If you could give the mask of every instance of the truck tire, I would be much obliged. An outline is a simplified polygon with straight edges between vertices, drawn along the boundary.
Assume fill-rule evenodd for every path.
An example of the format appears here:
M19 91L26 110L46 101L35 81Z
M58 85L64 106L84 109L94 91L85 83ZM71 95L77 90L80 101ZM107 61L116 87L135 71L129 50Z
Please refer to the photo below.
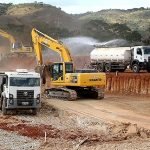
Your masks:
M7 115L7 109L5 107L5 97L2 102L2 113L3 115Z
M37 115L37 108L33 108L32 110L32 114L35 115Z
M106 63L105 66L105 72L111 72L112 71L111 66L111 64L110 63Z
M99 63L97 66L97 69L99 72L103 72L104 70L104 64L103 63Z
M140 68L138 64L134 64L132 67L132 69L134 73L138 73L140 70Z
M125 72L126 69L120 69L119 72Z
M0 110L2 110L2 98L1 96L0 103Z

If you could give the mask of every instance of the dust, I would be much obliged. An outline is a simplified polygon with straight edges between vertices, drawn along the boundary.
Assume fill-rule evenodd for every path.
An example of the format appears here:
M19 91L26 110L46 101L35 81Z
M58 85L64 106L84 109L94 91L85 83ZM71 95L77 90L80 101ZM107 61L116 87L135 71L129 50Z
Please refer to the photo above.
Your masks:
M16 53L14 54L10 53L6 55L5 56L1 61L0 66L0 70L3 71L15 71L17 69L34 69L36 65L36 61L35 57L31 56L28 56L28 54L16 54Z
M73 37L61 39L61 40L69 49L73 58L75 65L77 69L84 68L84 67L89 65L90 61L89 57L90 53L94 48L95 45L112 45L121 46L126 43L126 41L121 39L115 39L110 41L102 42L101 42L96 39L89 37L80 36L78 37ZM10 47L8 43L6 47L4 46L0 48L0 70L6 71L10 70L12 71L13 70L26 68L27 69L34 69L37 64L36 58L34 53L31 58L30 54L14 54L10 53ZM46 48L42 46L43 60L44 63L51 62L58 62L62 61L62 60L59 54L55 52L50 49Z

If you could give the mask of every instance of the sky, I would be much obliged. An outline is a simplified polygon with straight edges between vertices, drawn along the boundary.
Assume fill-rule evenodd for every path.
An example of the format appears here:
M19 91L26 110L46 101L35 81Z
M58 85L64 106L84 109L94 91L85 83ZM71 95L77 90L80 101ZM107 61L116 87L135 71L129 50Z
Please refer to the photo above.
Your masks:
M104 9L125 9L136 8L143 7L147 8L148 6L150 9L150 0L2 0L1 4L2 3L12 3L16 4L21 3L29 3L37 1L38 2L42 2L53 5L54 6L59 7L66 12L72 14L70 13L75 14L84 13L90 11L98 11Z

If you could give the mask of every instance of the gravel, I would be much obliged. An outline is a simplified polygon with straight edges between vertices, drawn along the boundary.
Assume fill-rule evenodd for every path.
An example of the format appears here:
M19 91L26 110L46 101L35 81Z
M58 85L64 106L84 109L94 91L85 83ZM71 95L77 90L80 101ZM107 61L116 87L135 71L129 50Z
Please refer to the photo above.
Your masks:
M23 136L18 135L17 133L12 132L8 132L4 130L1 130L0 128L0 144L1 148L0 149L7 150L35 150L39 148L41 144L42 143L38 140L34 140L30 138Z
M44 125L50 125L51 127L50 133L55 133L59 136L48 136L46 144L44 141L44 137L40 137L36 138L34 137L30 138L25 134L20 134L28 131L30 133L27 129L26 131L27 126L22 126L23 129L21 133L19 130L13 132L11 131L7 131L0 129L0 145L2 150L55 150L62 149L71 150L75 148L83 139L88 137L89 141L88 140L83 144L79 146L81 150L100 150L98 149L105 150L124 150L122 149L131 150L145 150L150 149L150 139L148 138L143 139L137 135L137 127L131 124L119 124L115 126L107 124L96 119L95 118L82 116L54 108L51 106L44 104L44 105L38 114L35 116L28 114L24 114L22 113L15 116L8 116L4 117L0 115L0 123L2 128L5 123L10 127L16 126L20 124L28 125L28 127L34 126L37 134L38 126L40 131L43 124ZM126 134L132 134L129 139L125 139ZM146 133L143 131L141 136L145 137ZM133 131L136 132L133 135ZM47 130L47 134L49 133Z

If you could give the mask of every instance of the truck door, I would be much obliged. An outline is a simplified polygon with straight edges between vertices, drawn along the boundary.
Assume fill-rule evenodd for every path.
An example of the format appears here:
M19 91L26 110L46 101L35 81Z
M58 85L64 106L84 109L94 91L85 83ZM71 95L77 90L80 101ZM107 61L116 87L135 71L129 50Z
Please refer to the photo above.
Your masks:
M143 52L141 48L137 48L135 51L135 59L139 61L140 62L144 62L144 57L142 56L144 56Z

